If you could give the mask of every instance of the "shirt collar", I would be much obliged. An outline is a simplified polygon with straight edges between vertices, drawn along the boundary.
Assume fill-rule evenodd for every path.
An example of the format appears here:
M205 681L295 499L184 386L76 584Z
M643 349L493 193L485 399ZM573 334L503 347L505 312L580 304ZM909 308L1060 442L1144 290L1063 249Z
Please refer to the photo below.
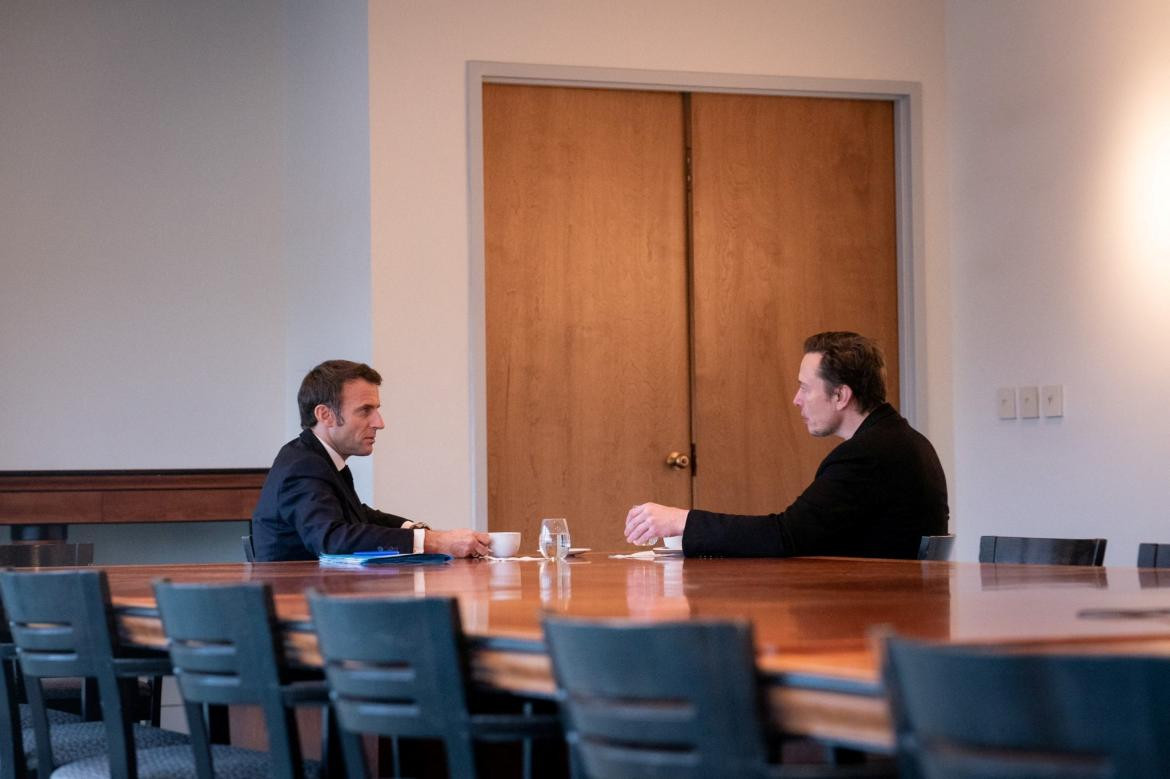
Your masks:
M322 445L338 471L343 470L346 466L345 459L338 454L323 438L313 431L313 434Z

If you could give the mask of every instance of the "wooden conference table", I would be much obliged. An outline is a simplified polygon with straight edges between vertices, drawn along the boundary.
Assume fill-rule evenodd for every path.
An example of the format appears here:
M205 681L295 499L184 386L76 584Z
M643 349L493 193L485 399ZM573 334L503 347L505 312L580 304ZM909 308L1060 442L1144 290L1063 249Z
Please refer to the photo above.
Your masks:
M1170 654L1170 571L1104 568L814 558L774 559L612 559L605 553L593 552L566 562L459 560L440 566L327 569L311 563L116 566L107 568L121 631L132 644L161 647L163 639L154 610L151 582L163 576L181 582L264 581L273 587L289 650L299 663L319 664L303 591L310 587L333 595L448 595L456 597L472 647L473 672L479 684L536 695L550 695L554 687L540 635L540 614L548 610L578 616L658 620L741 617L754 624L758 657L775 723L787 731L881 751L891 748L888 718L879 680L880 663L871 636L878 625L905 636L951 643L1007 643L1031 650Z

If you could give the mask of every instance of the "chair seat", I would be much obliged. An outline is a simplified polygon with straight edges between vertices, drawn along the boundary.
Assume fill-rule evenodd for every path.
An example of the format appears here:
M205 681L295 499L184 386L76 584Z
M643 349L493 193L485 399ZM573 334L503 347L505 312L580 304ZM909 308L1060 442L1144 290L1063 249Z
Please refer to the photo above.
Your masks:
M83 720L77 715L67 712L49 708L46 712L47 719L50 726L69 723L79 723ZM19 710L20 714L20 725L22 730L28 729L32 727L32 708L27 704L20 704Z
M183 779L196 777L193 753L190 745L182 746L170 746L139 750L137 754L138 779ZM267 753L223 745L211 745L214 772L217 779L250 779L254 777L269 777L271 773L271 764ZM89 779L109 776L108 757L103 754L90 757L63 765L51 774L53 779ZM322 775L319 762L305 760L304 765L304 779L318 779Z
M54 759L60 766L97 755L105 756L107 745L105 726L102 721L90 722L75 722L51 726L50 731ZM188 744L189 740L185 735L172 731L163 730L141 725L134 725L135 743L138 749ZM31 767L35 762L35 741L32 728L23 730L23 745Z

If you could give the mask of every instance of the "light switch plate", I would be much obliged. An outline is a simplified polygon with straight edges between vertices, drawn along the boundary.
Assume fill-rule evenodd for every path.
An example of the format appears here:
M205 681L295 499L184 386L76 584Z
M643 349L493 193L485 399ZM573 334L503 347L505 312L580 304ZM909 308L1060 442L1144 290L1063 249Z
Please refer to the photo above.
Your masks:
M1020 418L1039 418L1039 392L1037 386L1024 386L1019 388L1018 394L1019 398L1019 412Z
M1017 418L1016 405L1016 395L1015 388L1011 387L1001 387L997 389L997 405L998 417L1001 419L1013 419Z
M1063 417L1063 389L1062 385L1047 385L1042 387L1041 393L1042 409L1045 417Z

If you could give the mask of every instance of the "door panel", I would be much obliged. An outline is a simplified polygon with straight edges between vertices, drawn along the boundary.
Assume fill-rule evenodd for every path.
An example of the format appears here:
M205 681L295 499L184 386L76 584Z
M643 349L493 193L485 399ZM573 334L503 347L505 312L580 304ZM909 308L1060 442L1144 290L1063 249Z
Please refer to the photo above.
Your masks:
M690 431L683 122L682 96L668 93L498 85L483 86L484 145L489 526L493 530L520 530L525 554L535 551L540 517L567 516L574 546L614 549L626 547L622 532L626 510L636 501L651 499L679 506L690 506L690 473L666 468L666 454L689 447Z
M822 330L853 330L877 339L887 357L888 397L898 405L898 342L893 104L881 101L695 93L691 99L693 181L694 431L697 448L694 505L718 511L760 513L783 510L811 480L820 461L841 439L812 439L792 403L804 337Z

